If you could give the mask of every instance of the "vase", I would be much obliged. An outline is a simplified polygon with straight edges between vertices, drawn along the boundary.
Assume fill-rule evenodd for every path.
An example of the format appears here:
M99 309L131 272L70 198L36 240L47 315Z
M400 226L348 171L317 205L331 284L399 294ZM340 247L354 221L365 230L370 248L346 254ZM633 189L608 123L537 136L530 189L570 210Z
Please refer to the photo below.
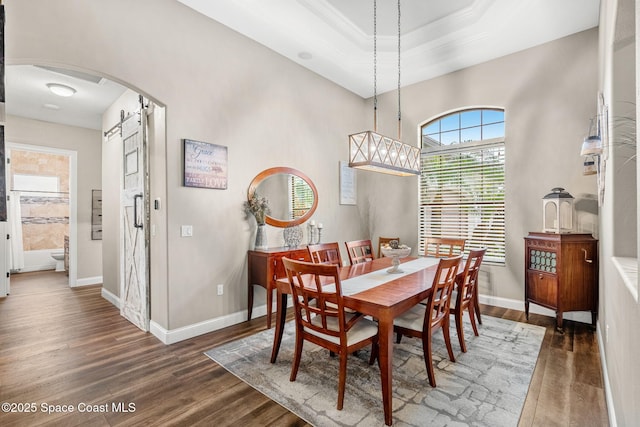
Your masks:
M284 229L283 234L284 241L286 247L295 247L299 246L302 240L302 229L298 226L289 226Z
M399 248L391 248L384 246L380 248L385 257L392 257L392 267L386 271L389 273L403 273L404 271L399 268L400 263L400 259L408 256L411 252L411 248L407 247Z
M255 249L258 250L262 250L267 249L267 242L266 225L264 224L259 224L257 228L255 244Z

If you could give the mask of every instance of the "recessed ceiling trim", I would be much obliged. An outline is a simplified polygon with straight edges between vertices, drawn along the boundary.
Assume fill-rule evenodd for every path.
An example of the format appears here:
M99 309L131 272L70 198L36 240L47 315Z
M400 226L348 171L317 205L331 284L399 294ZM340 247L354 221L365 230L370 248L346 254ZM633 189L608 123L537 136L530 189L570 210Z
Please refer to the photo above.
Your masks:
M47 66L35 65L35 67L41 68L50 71L70 77L82 80L93 83L100 84L102 83L103 79L102 77L89 74L78 71Z

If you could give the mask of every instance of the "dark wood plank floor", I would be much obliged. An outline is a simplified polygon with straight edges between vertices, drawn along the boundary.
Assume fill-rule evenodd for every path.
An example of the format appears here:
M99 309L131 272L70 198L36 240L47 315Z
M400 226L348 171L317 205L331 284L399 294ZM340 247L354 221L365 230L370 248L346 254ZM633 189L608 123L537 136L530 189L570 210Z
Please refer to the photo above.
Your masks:
M100 296L100 285L71 289L66 284L67 277L63 273L40 272L12 275L11 296L0 300L0 402L14 403L14 409L33 410L29 413L0 413L0 426L58 425L63 426L169 425L264 426L303 426L307 424L221 368L202 353L215 346L265 329L264 317L168 346L164 345L153 336L142 332L121 317L118 310ZM524 426L604 426L608 424L596 335L588 326L567 321L565 335L554 332L552 318L532 315L530 322L546 327L547 331L519 425ZM523 312L483 306L484 314L525 322ZM62 405L74 405L75 412L69 414ZM117 412L112 405L128 408L128 412ZM55 412L45 413L43 408L50 408Z

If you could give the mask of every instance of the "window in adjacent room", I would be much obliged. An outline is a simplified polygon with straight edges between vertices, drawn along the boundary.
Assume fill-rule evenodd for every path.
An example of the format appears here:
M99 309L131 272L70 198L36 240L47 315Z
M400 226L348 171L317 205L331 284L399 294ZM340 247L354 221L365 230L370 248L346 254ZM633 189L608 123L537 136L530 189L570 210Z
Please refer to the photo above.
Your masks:
M505 132L504 110L493 108L480 108L461 110L441 116L421 126L422 145L421 160L419 230L420 243L419 252L424 255L424 241L427 236L444 237L461 237L466 239L465 250L487 247L485 260L504 264L505 256Z
M305 215L313 205L314 199L314 194L312 189L304 179L294 175L290 175L290 219L296 219Z

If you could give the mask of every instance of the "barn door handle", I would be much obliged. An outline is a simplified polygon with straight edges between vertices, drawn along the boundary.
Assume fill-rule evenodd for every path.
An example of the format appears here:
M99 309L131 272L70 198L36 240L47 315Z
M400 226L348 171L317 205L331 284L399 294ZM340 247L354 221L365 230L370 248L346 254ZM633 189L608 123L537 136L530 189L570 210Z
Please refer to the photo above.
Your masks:
M141 217L140 220L139 219L138 205L138 201L142 202L143 197L143 193L134 195L134 227L137 228L143 228L143 222Z
M584 258L585 262L589 263L593 263L593 260L588 258L587 250L583 248L580 249L584 252Z

